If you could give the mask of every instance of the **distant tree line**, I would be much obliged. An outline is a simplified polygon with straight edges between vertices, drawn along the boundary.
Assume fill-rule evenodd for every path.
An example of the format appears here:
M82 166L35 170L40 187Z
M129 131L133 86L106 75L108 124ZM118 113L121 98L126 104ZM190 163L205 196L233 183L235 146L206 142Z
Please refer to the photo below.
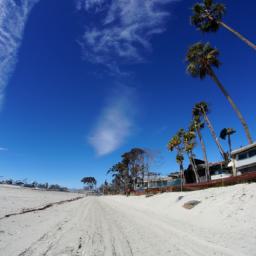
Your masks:
M121 157L121 161L115 164L107 171L107 175L110 174L112 179L109 184L106 180L99 188L100 192L115 193L122 193L129 194L133 190L135 185L139 182L143 182L145 176L148 172L148 168L149 158L150 154L145 149L139 148L132 148L129 152L125 152ZM96 178L88 176L90 177L85 177L81 179L81 182L88 186L84 189L94 189L97 183Z
M64 191L68 191L68 188L66 187L61 186L57 184L39 183L35 181L34 181L30 183L26 181L26 179L22 181L19 180L8 179L0 181L0 184L4 184L13 185L30 188L44 189L47 190Z

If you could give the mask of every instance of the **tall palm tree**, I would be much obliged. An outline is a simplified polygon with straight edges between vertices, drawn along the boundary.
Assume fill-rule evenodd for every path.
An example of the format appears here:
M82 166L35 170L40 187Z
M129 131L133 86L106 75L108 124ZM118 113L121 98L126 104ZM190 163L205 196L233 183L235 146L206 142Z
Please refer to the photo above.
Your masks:
M232 128L225 128L221 130L220 134L220 138L224 140L227 138L228 138L229 152L229 157L231 157L232 148L231 141L231 135L232 135L237 132Z
M226 154L224 150L219 141L218 136L217 136L213 126L209 118L208 119L209 108L207 103L205 102L200 102L196 104L195 105L192 111L193 112L193 116L202 116L207 125L212 136L216 144L223 159L224 160L226 160Z
M209 43L204 44L200 42L191 46L187 53L186 60L188 64L187 67L187 72L194 77L198 77L201 79L205 78L207 75L211 77L226 98L237 115L244 128L249 144L253 144L252 138L249 131L248 126L243 116L238 108L225 88L219 80L214 71L213 68L217 68L221 65L218 59L219 52L216 48L212 48Z
M199 111L194 111L194 108L192 112L193 118L192 123L190 128L192 131L196 131L197 134L201 145L201 147L203 154L205 165L205 173L206 179L207 181L211 179L209 168L209 164L207 156L206 148L203 137L201 131L204 127L204 123L201 119L201 116Z
M225 13L225 9L226 9L224 5L219 3L214 3L214 1L212 0L203 0L202 3L196 3L193 7L193 16L191 16L191 21L192 25L193 25L203 32L216 32L220 27L221 26L225 28L236 36L244 42L249 46L255 50L256 50L256 45L250 41L238 32L223 22L222 19Z

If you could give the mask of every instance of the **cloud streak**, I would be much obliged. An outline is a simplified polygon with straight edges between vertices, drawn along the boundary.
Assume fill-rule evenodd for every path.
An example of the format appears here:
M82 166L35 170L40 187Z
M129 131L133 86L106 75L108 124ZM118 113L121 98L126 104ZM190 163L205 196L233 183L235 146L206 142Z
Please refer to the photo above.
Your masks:
M100 64L106 67L110 74L118 78L123 77L127 77L128 73L121 71L121 64L127 64L140 63L145 61L145 55L152 51L151 39L156 35L164 32L167 20L170 14L167 5L178 0L77 0L77 10L86 14L86 26L84 34L80 42L85 59L95 64ZM133 91L126 87L122 87L115 95L104 108L94 129L88 141L95 150L98 156L107 155L119 148L131 134L134 126L134 120L133 116L137 105L133 103L134 99Z
M0 107L1 109L4 99L4 92L9 79L14 69L17 62L17 52L22 40L24 28L28 17L30 12L33 7L39 0L1 0L0 3Z
M89 144L93 147L97 155L101 156L109 154L119 148L130 135L133 127L133 123L135 112L135 94L134 90L128 87L123 86L119 86L112 94L103 110L95 128L92 133L92 134L88 139Z
M146 51L151 51L151 45L150 41L153 35L162 33L165 29L165 23L166 19L170 13L162 9L167 4L178 0L93 0L78 0L77 5L77 10L83 10L94 15L93 20L95 20L92 25L88 25L84 34L83 39L81 44L83 48L86 58L92 62L106 65L107 66L117 66L121 63L131 63L145 61L143 56Z

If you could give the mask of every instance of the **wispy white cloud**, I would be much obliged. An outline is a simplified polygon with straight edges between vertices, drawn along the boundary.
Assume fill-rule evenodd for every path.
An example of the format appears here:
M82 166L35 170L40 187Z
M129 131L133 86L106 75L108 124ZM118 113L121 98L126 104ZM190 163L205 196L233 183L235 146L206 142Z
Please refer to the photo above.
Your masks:
M17 62L17 51L21 43L23 35L24 28L29 14L32 8L39 0L1 0L0 3L0 109L4 100L4 91L9 79L12 72Z
M8 149L4 147L0 147L0 152L3 151L8 151Z
M84 10L88 11L92 9L94 9L94 11L98 11L103 9L104 7L105 2L106 4L106 0L77 0L77 9L80 10Z
M135 112L135 100L135 94L134 89L124 86L118 86L112 94L103 110L96 126L93 131L91 136L89 136L88 141L95 150L98 156L106 155L114 151L120 147L130 135L133 127L133 123Z
M171 13L163 8L169 3L178 0L77 0L78 2L77 8L80 10L84 10L95 15L94 19L97 21L90 26L88 25L84 34L82 44L85 55L90 61L106 65L112 67L122 62L140 62L144 60L143 53L151 50L151 45L150 40L154 34L162 33L165 29L165 23L167 16Z

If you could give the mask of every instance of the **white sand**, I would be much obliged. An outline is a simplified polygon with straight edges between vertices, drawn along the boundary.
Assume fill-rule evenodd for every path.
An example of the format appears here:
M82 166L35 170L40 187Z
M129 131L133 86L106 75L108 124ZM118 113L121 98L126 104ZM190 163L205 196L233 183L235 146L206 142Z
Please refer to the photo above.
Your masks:
M0 185L0 218L7 214L19 212L23 209L40 207L49 203L60 201L73 198L79 195L74 193L56 192L36 190L29 188L25 188L17 186L7 185Z
M245 255L252 256L256 255L256 184L245 184L222 188L217 188L201 191L185 193L168 193L146 198L144 196L138 197L111 196L101 197L89 197L73 202L53 207L43 211L16 216L0 220L0 255L7 256L45 255L52 256L78 255L91 256L105 256L120 255L124 256L135 255L142 256L146 255L163 256L169 255L174 256L202 256L223 255L234 256ZM190 210L184 209L182 205L191 200L198 200L202 202ZM181 200L177 200L179 196L184 196ZM17 194L17 198L22 201L21 197Z

